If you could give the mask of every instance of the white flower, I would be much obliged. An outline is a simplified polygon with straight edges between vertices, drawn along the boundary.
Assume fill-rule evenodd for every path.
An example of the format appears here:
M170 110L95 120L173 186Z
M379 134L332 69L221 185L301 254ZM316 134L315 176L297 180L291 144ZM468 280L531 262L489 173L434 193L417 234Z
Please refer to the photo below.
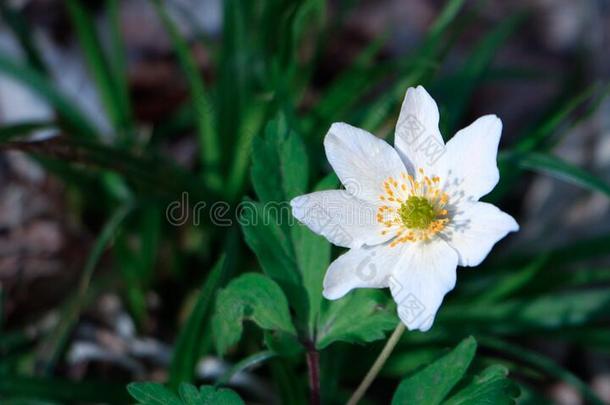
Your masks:
M496 242L519 227L514 219L491 204L477 201L495 187L499 179L496 157L502 126L500 119L494 115L484 115L459 132L445 145L438 128L439 112L435 102L422 86L407 89L396 128L395 147L363 130L344 123L334 123L325 138L324 145L328 160L346 189L316 192L298 197L291 201L293 215L313 231L326 237L331 243L351 249L331 263L324 280L324 296L330 300L339 299L354 288L389 288L398 306L398 316L409 329L427 331L432 325L445 294L455 287L457 266L477 266L482 262Z

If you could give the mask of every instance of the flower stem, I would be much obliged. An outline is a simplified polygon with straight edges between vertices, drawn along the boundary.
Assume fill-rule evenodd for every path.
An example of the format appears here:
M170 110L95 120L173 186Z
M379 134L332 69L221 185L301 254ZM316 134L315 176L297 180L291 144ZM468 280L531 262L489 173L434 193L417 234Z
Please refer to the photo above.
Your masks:
M311 345L312 346L307 348L307 363L309 376L310 396L310 405L320 405L320 387L319 364L319 354L315 348Z
M347 403L347 405L356 405L364 395L371 384L374 380L389 357L404 331L405 331L405 325L400 321L390 337L379 355L356 390Z

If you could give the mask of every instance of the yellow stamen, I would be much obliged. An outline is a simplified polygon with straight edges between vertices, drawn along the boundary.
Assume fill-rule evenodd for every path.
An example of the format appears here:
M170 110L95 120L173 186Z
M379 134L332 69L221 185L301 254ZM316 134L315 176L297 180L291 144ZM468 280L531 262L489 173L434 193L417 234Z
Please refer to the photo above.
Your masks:
M389 235L393 238L388 246L394 247L401 243L429 240L444 230L450 220L448 210L444 207L449 201L449 197L439 186L441 179L437 176L427 176L421 167L417 170L421 180L416 180L414 176L405 172L400 173L398 180L393 177L389 177L382 183L383 194L378 198L386 203L377 208L376 220L385 227L380 235Z

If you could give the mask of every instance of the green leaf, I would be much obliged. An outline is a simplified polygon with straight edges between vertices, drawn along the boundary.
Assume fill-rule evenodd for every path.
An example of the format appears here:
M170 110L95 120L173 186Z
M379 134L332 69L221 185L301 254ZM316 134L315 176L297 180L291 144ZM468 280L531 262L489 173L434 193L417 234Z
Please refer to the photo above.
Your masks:
M243 400L232 390L223 388L217 389L214 386L204 385L198 389L193 385L186 383L182 383L179 388L179 397L172 391L161 384L146 382L141 383L132 383L127 386L128 392L142 405L244 405Z
M145 405L181 405L182 403L175 393L161 384L146 382L140 383L131 383L127 385L127 390L131 396L135 398L138 402L138 404Z
M216 309L212 321L212 326L217 350L220 354L224 354L228 348L238 342L241 336L243 328L242 324L244 320L251 320L263 329L280 331L296 335L296 332L292 323L286 297L279 286L275 282L264 275L253 273L249 273L236 278L224 289L219 292L216 303Z
M394 329L398 321L394 306L390 304L385 295L379 291L367 289L363 289L352 292L339 300L327 302L318 323L316 347L321 350L334 342L339 341L354 343L361 343L374 341L385 338L385 332Z
M311 337L313 336L320 312L322 300L322 288L324 276L330 264L331 252L331 244L323 237L314 233L305 226L299 223L295 223L291 229L291 235L293 242L297 262L302 278L304 287L308 297L308 323ZM314 191L330 188L338 188L338 179L334 175L323 179L316 187Z
M190 384L186 383L181 383L179 386L179 394L181 399L184 404L189 405L200 405L203 401L200 392L196 387Z
M310 336L314 335L315 324L320 310L322 283L324 273L328 267L330 259L330 244L323 238L311 232L303 225L296 223L290 212L290 208L287 202L292 198L307 192L308 174L308 161L305 148L299 137L288 128L285 118L281 116L267 125L264 137L256 138L253 144L252 182L258 196L263 203L255 205L259 225L243 225L247 243L256 254L265 272L278 282L291 298L291 303L297 310L297 315L303 319L306 311ZM252 224L255 218L249 215L247 223ZM265 223L261 224L261 217Z
M463 378L474 357L477 345L476 341L472 336L465 339L449 353L439 359L413 375L403 380L400 384L393 397L392 402L393 405L411 404L422 404L431 405L440 404L441 402L458 382Z
M214 294L220 287L227 272L225 256L223 255L217 262L209 273L197 297L197 300L185 324L181 327L174 350L170 367L170 384L175 387L180 382L193 380L194 374L195 366L199 358L199 345L206 322L212 309Z
M289 206L282 204L278 205L269 203L265 204L246 200L243 204L240 221L246 242L255 253L264 272L282 287L284 291L291 299L290 303L294 307L298 314L305 314L307 310L307 300L298 269L294 251L289 232L280 224L288 221L290 213L284 209Z
M308 163L304 145L298 136L288 128L285 118L281 117L268 124L265 130L265 136L261 138L255 138L253 144L252 173L252 182L259 199L263 202L286 202L295 197L306 192L308 180Z
M519 390L517 386L514 382L507 378L508 371L504 366L498 365L492 365L482 371L479 375L475 376L469 384L448 399L442 402L446 405L466 405L470 404L491 405L511 405L515 403L515 399L519 394Z
M200 386L200 396L202 401L198 405L246 405L243 401L234 391L224 388L217 389L212 386Z

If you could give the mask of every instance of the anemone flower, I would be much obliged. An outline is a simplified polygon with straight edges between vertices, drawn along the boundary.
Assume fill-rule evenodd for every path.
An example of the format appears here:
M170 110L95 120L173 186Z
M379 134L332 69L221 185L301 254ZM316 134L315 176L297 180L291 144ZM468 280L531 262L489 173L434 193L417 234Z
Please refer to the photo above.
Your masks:
M502 127L500 119L494 115L485 115L459 131L445 144L438 128L439 112L435 102L422 86L407 89L396 128L394 147L364 130L342 123L333 123L324 140L326 157L346 189L315 192L294 198L291 202L293 215L313 231L327 238L331 243L350 249L329 265L323 284L323 296L334 301L356 288L390 288L401 320L408 329L426 331L430 329L445 295L455 287L457 266L478 266L497 242L519 226L513 218L493 205L478 200L493 189L500 179L496 159Z

